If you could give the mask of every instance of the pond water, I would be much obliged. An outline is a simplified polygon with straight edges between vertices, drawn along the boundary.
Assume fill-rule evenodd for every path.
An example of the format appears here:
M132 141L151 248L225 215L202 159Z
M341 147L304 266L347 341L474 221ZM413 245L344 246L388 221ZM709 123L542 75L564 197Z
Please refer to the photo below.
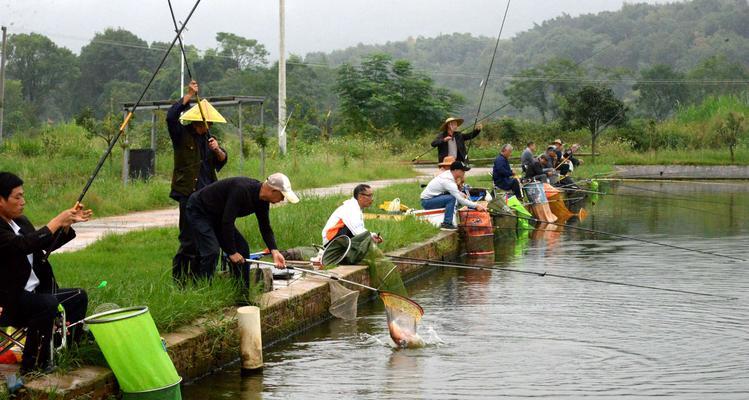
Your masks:
M655 396L679 399L749 399L749 263L702 254L566 229L534 233L527 238L498 238L495 242L495 262L501 267L731 296L735 300L508 272L442 269L408 287L411 297L426 310L420 331L430 344L422 349L393 349L380 302L365 307L354 322L332 320L265 352L265 368L261 376L240 378L237 365L183 387L183 399L367 398L442 399L516 397L575 398L642 398ZM577 226L749 259L749 183L641 183L611 184L612 194L585 205L590 215Z

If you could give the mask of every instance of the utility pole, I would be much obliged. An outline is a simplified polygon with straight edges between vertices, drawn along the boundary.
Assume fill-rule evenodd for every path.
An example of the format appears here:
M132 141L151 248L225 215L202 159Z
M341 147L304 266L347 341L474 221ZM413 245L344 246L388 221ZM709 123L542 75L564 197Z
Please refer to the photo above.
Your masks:
M279 43L279 54L278 69L279 73L278 112L278 133L279 149L282 155L287 153L285 128L286 116L286 81L285 46L285 0L279 0L280 9L279 12L279 26L280 30Z
M4 101L5 66L6 58L6 38L7 28L4 26L1 27L2 33L2 54L0 60L0 146L3 142L4 111L5 108Z

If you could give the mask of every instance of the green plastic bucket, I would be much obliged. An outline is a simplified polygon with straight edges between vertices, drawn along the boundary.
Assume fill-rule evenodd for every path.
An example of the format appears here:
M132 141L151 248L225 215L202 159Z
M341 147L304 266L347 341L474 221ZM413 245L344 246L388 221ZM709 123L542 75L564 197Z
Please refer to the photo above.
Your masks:
M181 380L169 356L147 307L133 307L108 311L93 315L85 319L98 344L127 399L146 399L150 398L169 399L181 399L179 387Z

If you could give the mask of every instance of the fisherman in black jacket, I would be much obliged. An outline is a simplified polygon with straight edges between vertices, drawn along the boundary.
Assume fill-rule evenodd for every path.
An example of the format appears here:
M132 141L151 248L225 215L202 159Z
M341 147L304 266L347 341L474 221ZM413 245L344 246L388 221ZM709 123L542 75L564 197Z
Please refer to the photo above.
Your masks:
M446 156L454 156L456 161L461 161L465 162L467 157L467 153L465 141L470 140L478 136L482 128L482 124L478 124L474 130L468 134L463 134L456 129L462 124L464 120L460 118L451 118L446 119L440 128L440 132L430 145L438 148L438 162L442 162Z
M222 248L234 266L233 271L238 276L237 266L241 266L249 256L249 245L235 226L235 219L255 213L260 233L267 247L271 252L275 265L280 268L285 268L285 260L277 248L269 217L270 204L279 202L285 199L291 203L296 203L300 200L293 191L288 178L280 173L275 173L264 182L245 177L235 177L221 180L198 191L190 197L186 208L189 224L193 231L200 257L199 277L211 278L215 269ZM242 278L246 280L242 268Z
M70 226L75 223L87 221L91 215L91 210L83 210L81 206L63 211L43 227L37 230L23 214L25 204L23 182L18 176L8 172L0 172L0 276L0 326L28 327L21 368L23 374L37 367L48 372L50 367L49 362L51 336L53 331L53 321L58 312L58 305L62 303L69 321L80 321L85 315L88 301L86 293L81 289L62 289L58 287L51 266L46 259L44 252L52 252L74 238L76 234ZM52 238L59 232L60 238L56 241ZM80 332L72 332L75 340Z
M542 154L531 164L527 167L525 174L525 178L537 181L544 182L548 182L548 177L554 174L553 170L550 167L549 161L547 155Z
M197 104L186 112L192 98L197 96L199 89L197 82L193 80L189 84L188 93L168 110L166 120L174 151L174 166L170 197L179 202L179 248L173 260L173 277L181 283L185 276L190 274L191 267L197 267L197 249L192 238L191 229L187 226L185 209L189 196L194 192L216 181L218 173L228 160L227 153L209 133L206 123L210 126L213 122L225 123L225 119L205 100L201 100L202 114ZM206 122L202 122L205 116Z

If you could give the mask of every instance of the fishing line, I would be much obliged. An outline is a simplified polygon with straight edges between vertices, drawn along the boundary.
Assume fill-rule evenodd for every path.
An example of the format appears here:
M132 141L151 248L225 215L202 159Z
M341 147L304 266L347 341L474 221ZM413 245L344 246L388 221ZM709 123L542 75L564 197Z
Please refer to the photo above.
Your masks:
M169 7L171 16L175 31L178 35L179 46L181 50L181 54L184 61L185 66L187 70L190 81L194 80L187 60L187 56L185 50L181 37L181 30L179 30L174 12L172 7L171 0L168 0ZM200 103L201 100L199 95L196 93L195 95L201 117L202 120L206 129L206 139L210 140L212 136L210 134L209 127L201 104Z
M703 202L707 202L710 204L717 204L729 206L732 204L722 202L710 201L702 201L698 199L695 199L687 197L680 196L676 196L669 192L661 190L640 187L638 186L633 186L626 184L621 184L620 182L619 186L621 187L628 188L636 190L645 191L663 194L667 195L666 199L683 200L688 201Z
M703 254L730 259L737 261L746 262L747 260L732 256L701 250L695 249L664 243L643 239L602 231L565 224L543 221L530 217L525 217L508 213L493 211L490 210L489 213L494 215L509 216L530 221L569 228L575 230L581 231L594 234L599 234L623 239L636 241L666 247Z
M165 52L161 60L141 94L137 101L129 111L121 125L117 134L111 142L105 152L99 160L93 172L76 201L75 208L79 207L92 184L94 180L98 175L106 159L111 153L115 145L127 127L133 116L136 110L142 101L156 76L163 66L170 52L199 4L201 0L196 1L187 18L178 31L177 34ZM52 243L44 252L41 261L46 261L52 251L55 247L61 235L62 228L55 233Z
M720 298L730 300L738 300L735 297L699 292L637 284L581 277L543 272L521 270L502 267L486 267L454 262L442 261L436 261L411 257L397 256L391 256L391 258L410 260L417 264L444 267L451 267L465 269L492 271L504 271L535 275L541 277L551 277L589 282L599 283L663 291L686 294ZM500 264L493 264L496 266Z
M474 130L479 120L478 120L489 79L492 70L501 36L508 13L511 0L508 0L498 35L488 71L485 79L483 82L482 92L475 119L472 130ZM422 157L432 151L431 145L426 151L412 159L412 162L415 162ZM468 160L468 155L470 148L470 140L466 147L466 163Z
M489 80L493 66L496 56L497 51L505 24L511 2L511 0L508 0L499 31L488 70L485 80L483 82L483 86L479 104L476 113L475 119L473 124L472 131L474 131L477 124L486 90L488 86ZM470 140L466 148L466 162L468 162L468 155L470 150L471 142Z
M559 186L558 188L566 192L578 192L610 196L630 197L654 200L667 200L688 201L713 205L721 205L730 206L730 204L720 202L687 198L671 197L659 197L636 194L628 193L609 193L583 189L567 188ZM706 213L707 211L699 209L691 209ZM684 206L673 205L676 207L686 208Z

